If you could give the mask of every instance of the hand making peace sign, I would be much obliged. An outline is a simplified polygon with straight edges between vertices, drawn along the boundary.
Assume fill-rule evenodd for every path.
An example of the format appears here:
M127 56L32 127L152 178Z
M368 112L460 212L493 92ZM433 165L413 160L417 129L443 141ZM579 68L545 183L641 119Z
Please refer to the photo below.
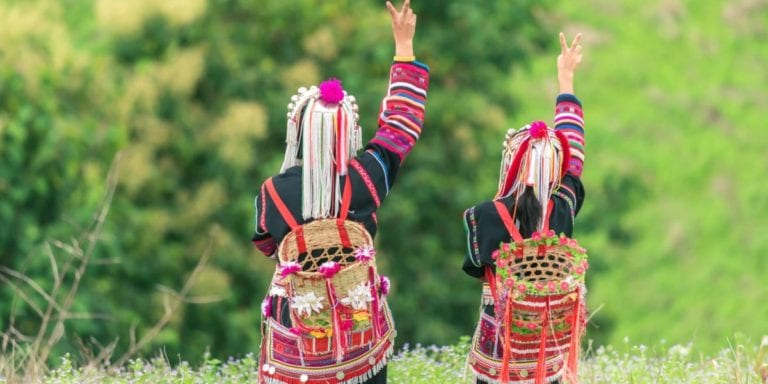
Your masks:
M413 39L415 31L417 17L410 7L410 0L405 0L399 12L390 1L385 2L391 16L392 26L396 50L395 56L408 57L413 56Z
M582 47L579 43L583 34L579 33L574 37L570 46L568 46L565 35L561 32L559 36L560 40L561 52L557 59L558 75L558 79L560 87L560 93L573 93L573 82L575 70L582 61Z

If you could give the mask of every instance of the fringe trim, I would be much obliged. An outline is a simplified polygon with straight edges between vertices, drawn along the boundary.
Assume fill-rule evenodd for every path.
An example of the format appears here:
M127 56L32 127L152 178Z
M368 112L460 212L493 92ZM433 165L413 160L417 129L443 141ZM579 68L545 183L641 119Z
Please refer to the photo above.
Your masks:
M498 379L490 377L486 375L475 370L473 366L469 365L469 369L472 373L475 379L484 381L490 384L534 384L535 380L532 375L530 379L520 380L510 380L506 383L505 383ZM564 368L561 368L558 372L550 377L545 378L546 382L551 383L563 378Z
M387 350L384 355L380 362L373 366L370 370L363 374L346 381L338 383L341 384L361 384L370 379L377 374L387 365L389 360L393 354L393 346L391 345Z
M367 371L357 376L344 381L338 381L338 379L328 379L328 383L347 384L362 384L376 375L387 365L394 353L394 344L388 347L384 353L383 358ZM300 383L299 378L294 379L289 382L287 382L271 377L265 377L260 370L259 375L264 384L289 384ZM329 370L319 371L320 374L329 374L337 371L335 367ZM299 377L304 373L299 372L293 372ZM308 382L313 379L308 373L309 377Z

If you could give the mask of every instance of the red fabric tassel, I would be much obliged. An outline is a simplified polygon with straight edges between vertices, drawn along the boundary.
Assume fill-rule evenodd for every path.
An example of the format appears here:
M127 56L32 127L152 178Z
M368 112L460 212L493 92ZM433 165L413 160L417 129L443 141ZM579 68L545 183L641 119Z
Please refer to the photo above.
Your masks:
M503 338L504 346L501 371L500 376L500 382L503 384L507 384L509 381L509 365L511 358L511 342L510 329L512 326L512 307L513 301L510 294L508 295L506 305L503 324L505 328Z
M550 308L550 301L548 296L546 302L545 310L543 314L541 337L540 338L539 351L537 363L534 380L536 384L544 384L546 376L545 358L546 354L546 347L548 324Z
M512 163L509 168L504 185L501 191L497 197L504 196L508 193L511 188L514 181L517 177L522 161L523 154L527 151L530 145L530 137L524 140L520 145L516 152L515 156Z
M380 313L379 304L379 293L377 290L374 277L375 277L374 269L373 265L369 265L368 271L370 288L373 300L372 302L371 319L373 329L374 333L374 338L378 340L381 334L380 318L379 313Z
M331 279L327 278L325 281L328 294L332 310L332 325L333 333L332 338L337 362L341 362L343 359L344 353L346 349L346 339L343 335L341 327L341 317L337 308L338 302L336 298L335 291L331 283Z
M582 305L580 292L581 288L577 286L575 303L571 326L572 327L571 331L569 352L566 371L566 381L570 384L578 384L578 362L580 349L581 327L581 317Z

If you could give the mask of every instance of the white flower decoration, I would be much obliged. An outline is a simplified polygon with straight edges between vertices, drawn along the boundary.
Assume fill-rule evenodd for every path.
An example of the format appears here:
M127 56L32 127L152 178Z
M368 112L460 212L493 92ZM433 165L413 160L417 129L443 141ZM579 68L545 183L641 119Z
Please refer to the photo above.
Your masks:
M297 310L298 314L301 315L304 313L308 316L312 314L312 312L319 312L323 309L323 305L320 301L324 299L323 297L316 297L314 292L309 292L302 296L296 296L292 298L291 308Z
M285 288L280 286L274 285L272 285L269 292L269 295L272 296L287 297L287 293Z
M339 301L345 305L352 306L356 310L363 310L367 309L367 303L373 301L370 291L370 286L366 283L360 283L352 289L348 291L348 297L343 298Z

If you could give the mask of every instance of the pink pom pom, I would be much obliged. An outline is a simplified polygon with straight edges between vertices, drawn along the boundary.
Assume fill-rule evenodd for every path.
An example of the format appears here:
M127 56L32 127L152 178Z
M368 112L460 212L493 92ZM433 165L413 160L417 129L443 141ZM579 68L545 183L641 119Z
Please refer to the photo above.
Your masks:
M374 248L367 246L361 246L354 251L354 254L356 261L364 262L369 261L375 256L376 252Z
M332 278L341 268L341 266L338 262L329 261L322 264L317 270L327 278Z
M301 265L295 262L287 262L281 266L280 271L281 276L284 278L290 275L298 272L302 270Z
M320 95L320 99L324 102L328 104L337 104L343 100L344 96L343 89L341 85L341 81L334 78L332 78L322 82L319 86Z
M530 130L529 128L529 133L532 138L538 139L543 138L547 136L547 124L541 121L536 121L531 124Z
M262 314L265 317L270 317L272 313L272 302L271 297L266 297L261 304Z
M386 276L381 276L380 289L381 293L386 296L389 292L391 287L390 279Z

